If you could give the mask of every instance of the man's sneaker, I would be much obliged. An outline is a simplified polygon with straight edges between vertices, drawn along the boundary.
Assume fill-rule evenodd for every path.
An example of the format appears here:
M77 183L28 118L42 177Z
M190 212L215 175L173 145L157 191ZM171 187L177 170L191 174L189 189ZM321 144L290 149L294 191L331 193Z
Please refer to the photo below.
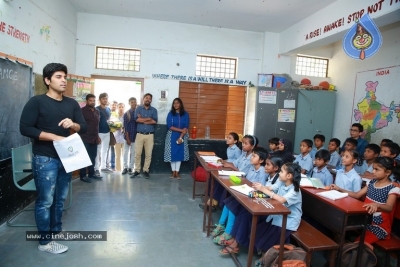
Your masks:
M68 249L68 247L64 245L57 243L53 241L52 241L45 245L38 245L38 249L41 251L50 252L48 253L58 254L66 252Z
M131 176L133 174L133 170L130 168L129 167L128 172Z
M100 176L100 174L99 170L95 170L95 176Z
M123 175L128 173L128 169L126 168L124 168L122 172L122 176Z
M145 179L149 179L150 178L149 173L150 172L143 172L143 173L145 177Z
M112 170L108 168L105 168L100 170L103 172L114 172Z
M91 179L86 176L85 177L81 177L80 180L87 183L91 183Z
M134 174L130 176L130 178L134 178L138 176L140 173L136 171L133 173Z

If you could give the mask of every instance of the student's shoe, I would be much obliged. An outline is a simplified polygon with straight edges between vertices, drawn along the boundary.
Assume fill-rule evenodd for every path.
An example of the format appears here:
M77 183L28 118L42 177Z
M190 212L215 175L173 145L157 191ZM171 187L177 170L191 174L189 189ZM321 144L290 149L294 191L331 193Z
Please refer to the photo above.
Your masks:
M100 176L100 174L99 170L95 170L95 176Z
M112 170L108 168L105 168L100 170L103 172L114 172Z
M124 168L121 174L123 175L128 173L128 169L126 168Z
M131 176L133 174L133 170L130 168L129 167L128 172Z
M139 174L140 176L140 173L136 171L133 173L134 174L129 177L132 178L136 178Z
M143 172L143 173L145 177L145 179L149 179L150 178L149 173L150 172Z
M68 249L68 247L64 245L57 243L53 241L52 241L45 245L38 245L38 250L48 252L54 254L58 254L66 252Z
M80 180L87 183L91 183L91 179L86 176L85 177L81 177Z
M225 229L225 226L221 224L216 224L215 226L217 227L211 232L211 236L214 237L216 237L224 233Z

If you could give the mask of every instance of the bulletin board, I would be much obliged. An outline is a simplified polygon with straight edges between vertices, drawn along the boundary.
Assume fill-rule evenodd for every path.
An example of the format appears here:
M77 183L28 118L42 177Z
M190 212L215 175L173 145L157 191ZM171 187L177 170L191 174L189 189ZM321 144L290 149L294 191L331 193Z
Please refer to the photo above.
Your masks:
M11 157L11 148L18 147L29 143L29 138L21 135L19 128L19 123L23 107L33 94L32 75L32 67L24 64L17 60L12 60L7 57L3 58L0 58L0 82L1 86L0 107L0 161Z

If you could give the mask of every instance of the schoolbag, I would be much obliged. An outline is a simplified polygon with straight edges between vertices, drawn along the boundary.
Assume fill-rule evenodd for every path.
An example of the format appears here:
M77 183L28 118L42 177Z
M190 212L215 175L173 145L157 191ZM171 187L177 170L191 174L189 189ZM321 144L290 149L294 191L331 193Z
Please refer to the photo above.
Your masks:
M285 244L284 247L283 260L282 267L306 267L305 259L307 254L302 248L294 246L290 244ZM263 267L277 267L279 258L279 251L280 245L275 245L266 252L262 258L261 262Z
M343 247L341 261L341 266L351 267L355 267L356 265L357 255L359 244L360 243L346 243ZM363 252L361 258L361 265L359 266L368 267L372 267L376 265L377 263L377 258L370 246L372 246L371 245L364 243L364 247Z
M207 173L205 169L203 167L199 166L196 169L191 172L192 177L197 181L200 182L206 182L207 178Z

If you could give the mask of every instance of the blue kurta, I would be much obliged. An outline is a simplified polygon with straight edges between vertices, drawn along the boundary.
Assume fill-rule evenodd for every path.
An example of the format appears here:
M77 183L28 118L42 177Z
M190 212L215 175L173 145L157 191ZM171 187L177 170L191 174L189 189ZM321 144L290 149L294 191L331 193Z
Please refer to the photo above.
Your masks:
M177 144L176 142L180 136L182 132L179 132L168 130L167 134L165 143L164 160L165 162L184 161L189 160L188 137L188 133L184 136L184 140L182 144ZM172 127L181 128L179 129L187 128L188 130L189 124L189 116L186 111L183 115L177 114L173 115L171 112L169 112L166 120L168 129Z

